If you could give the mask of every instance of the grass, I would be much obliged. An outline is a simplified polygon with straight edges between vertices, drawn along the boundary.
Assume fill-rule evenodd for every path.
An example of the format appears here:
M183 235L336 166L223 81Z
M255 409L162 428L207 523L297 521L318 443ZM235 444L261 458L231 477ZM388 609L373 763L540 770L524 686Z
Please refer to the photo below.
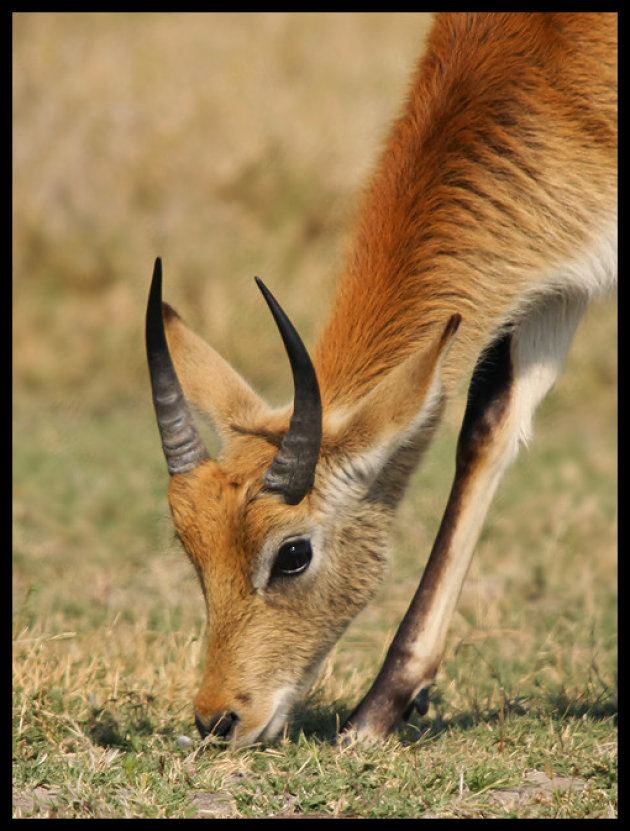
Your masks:
M361 614L331 656L316 687L300 706L282 741L240 750L200 742L194 732L191 703L202 665L205 611L194 573L173 540L165 493L166 477L149 398L141 325L153 256L164 256L167 298L273 401L289 395L288 373L278 370L278 342L251 278L265 277L311 344L323 320L341 262L356 197L388 122L398 108L427 20L409 14L14 14L13 790L14 817L313 817L608 817L616 815L616 520L616 319L613 301L592 309L578 334L565 376L537 414L535 440L511 470L493 507L452 625L447 650L427 717L414 716L382 745L338 748L334 732L372 679L418 580L448 492L461 400L450 411L445 429L413 482L397 523L394 564L379 599Z

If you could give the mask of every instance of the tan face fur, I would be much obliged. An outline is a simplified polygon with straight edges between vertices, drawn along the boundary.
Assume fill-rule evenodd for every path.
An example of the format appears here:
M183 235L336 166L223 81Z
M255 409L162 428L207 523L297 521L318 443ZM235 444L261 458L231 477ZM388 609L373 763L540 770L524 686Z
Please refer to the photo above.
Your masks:
M220 462L209 458L188 472L170 477L169 498L175 529L199 576L207 606L208 634L204 677L195 701L196 718L202 733L211 729L223 712L231 715L230 737L239 744L276 736L286 722L296 697L311 683L324 657L349 623L374 594L386 570L388 529L409 472L430 433L440 402L438 365L458 325L449 324L432 345L394 370L350 412L324 415L324 438L313 488L298 505L286 505L280 496L265 490L262 477L278 448L270 436L281 435L288 427L288 414L271 413L235 373L229 377L223 361L173 314L166 317L169 346L184 392L197 403L208 405L206 394L213 375L203 383L197 372L215 363L214 379L224 369L223 381L234 389L213 397L211 415L225 442ZM312 555L305 571L287 576L276 568L281 546L296 540L309 542ZM217 397L225 410L230 410L229 400L246 399L235 431L216 410Z
M194 705L198 719L207 724L216 715L226 710L239 716L233 737L242 743L273 736L283 725L296 696L312 679L320 663L347 624L370 597L381 579L384 562L380 539L348 546L347 531L335 516L327 522L315 493L297 506L285 506L277 496L261 493L259 472L243 480L229 476L219 464L210 459L190 474L172 477L169 498L178 535L196 567L204 591L208 615L208 635L205 675ZM313 558L305 573L289 577L272 574L277 551L284 541L297 538L310 540ZM326 558L331 549L339 553L338 562Z

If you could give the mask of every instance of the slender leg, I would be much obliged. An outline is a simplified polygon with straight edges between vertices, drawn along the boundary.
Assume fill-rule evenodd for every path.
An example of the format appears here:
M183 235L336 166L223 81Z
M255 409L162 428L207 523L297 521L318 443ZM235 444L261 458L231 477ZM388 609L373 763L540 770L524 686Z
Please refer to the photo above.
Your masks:
M465 415L457 446L456 473L441 525L420 584L387 654L384 664L372 687L349 718L343 731L367 739L389 734L416 698L420 709L428 706L428 691L441 661L449 622L456 605L485 517L503 473L517 454L519 441L528 431L534 409L556 378L567 351L581 311L581 303L562 302L548 304L521 325L497 340L479 361L472 379Z

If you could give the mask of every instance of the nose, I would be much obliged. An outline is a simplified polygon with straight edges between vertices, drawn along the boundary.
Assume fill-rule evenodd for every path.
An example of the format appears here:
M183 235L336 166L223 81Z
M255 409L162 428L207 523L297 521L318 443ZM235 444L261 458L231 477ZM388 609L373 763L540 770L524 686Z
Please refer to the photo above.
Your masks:
M234 728L239 719L237 713L225 711L209 718L203 717L197 712L195 714L195 722L198 730L202 738L212 735L219 738L229 739Z

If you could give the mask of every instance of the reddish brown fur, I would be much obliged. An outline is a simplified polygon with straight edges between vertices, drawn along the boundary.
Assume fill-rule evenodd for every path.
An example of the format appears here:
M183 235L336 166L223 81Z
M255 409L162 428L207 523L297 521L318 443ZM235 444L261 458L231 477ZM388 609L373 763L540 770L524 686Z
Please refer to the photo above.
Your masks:
M364 202L348 268L314 358L325 403L346 403L355 399L457 311L464 321L446 367L446 381L463 376L499 326L519 312L525 292L547 278L549 270L591 242L592 222L608 208L616 189L616 14L549 14L513 13L451 13L438 16L412 85L406 110L395 124Z
M451 13L438 16L412 85L406 110L395 124L363 204L352 253L332 313L314 355L324 406L324 437L313 490L295 507L264 491L262 480L289 422L290 409L273 412L212 349L191 333L174 313L167 312L165 322L170 350L185 396L208 412L225 445L220 463L208 459L189 472L172 476L169 496L175 527L200 577L208 607L208 647L204 679L195 706L204 725L225 710L236 714L235 739L243 742L278 733L293 700L347 624L371 598L382 579L392 518L410 473L438 424L445 391L468 374L479 355L507 322L526 317L533 299L559 294L568 280L579 299L610 278L616 201L616 18L615 14ZM281 543L298 535L313 538L313 563L300 579L275 580L270 570ZM427 664L435 672L443 626ZM417 683L433 678L422 669ZM590 261L603 263L601 275ZM451 346L460 314L463 321ZM555 320L542 320L552 330Z

